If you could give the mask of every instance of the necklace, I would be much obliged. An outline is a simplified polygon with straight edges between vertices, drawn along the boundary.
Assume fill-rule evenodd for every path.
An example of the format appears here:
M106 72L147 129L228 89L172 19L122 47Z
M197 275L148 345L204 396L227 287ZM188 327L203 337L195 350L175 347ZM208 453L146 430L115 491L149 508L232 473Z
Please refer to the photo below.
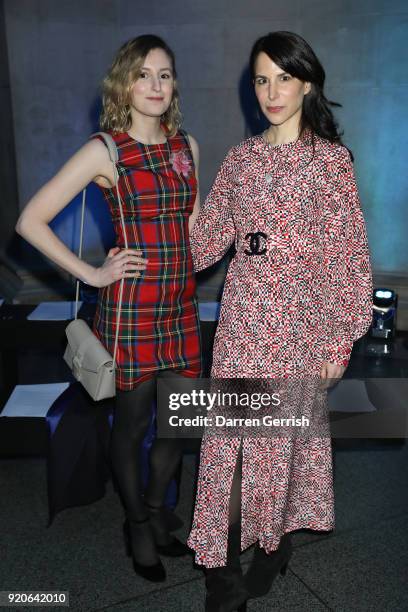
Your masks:
M264 142L264 151L268 151L270 147L277 147L282 145L273 145L268 141L267 136L267 131L269 130L264 130L261 135L261 137ZM272 184L274 172L278 165L276 162L271 172L267 172L265 175L265 179L268 184ZM293 145L293 146L297 143L299 139L299 134L295 140L288 143L280 143L283 145ZM285 157L283 155L283 163L287 159L292 148L288 146ZM282 160L282 155L279 159Z

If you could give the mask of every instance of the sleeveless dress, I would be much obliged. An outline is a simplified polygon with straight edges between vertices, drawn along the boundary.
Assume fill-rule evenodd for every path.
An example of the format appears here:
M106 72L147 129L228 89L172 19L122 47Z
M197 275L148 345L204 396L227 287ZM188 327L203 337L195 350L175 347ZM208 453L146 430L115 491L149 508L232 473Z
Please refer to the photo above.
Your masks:
M119 176L118 186L122 201L126 233L129 248L138 249L148 261L146 269L136 278L126 278L124 284L117 358L116 385L119 390L130 390L159 371L167 369L176 370L186 376L195 377L201 374L201 354L198 311L195 293L196 287L189 241L188 219L193 209L197 188L193 158L187 135L180 131L164 143L146 145L135 140L126 133L111 134L117 146L119 159L117 165ZM96 335L112 355L114 350L120 282L116 281L110 285L100 289L93 329ZM116 246L125 247L115 189L101 188L110 210L116 236Z

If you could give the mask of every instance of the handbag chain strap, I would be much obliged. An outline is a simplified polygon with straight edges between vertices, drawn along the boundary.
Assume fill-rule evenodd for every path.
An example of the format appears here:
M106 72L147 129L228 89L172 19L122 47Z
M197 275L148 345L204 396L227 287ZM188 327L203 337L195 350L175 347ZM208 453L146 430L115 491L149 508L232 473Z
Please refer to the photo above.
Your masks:
M110 159L113 166L115 181L115 188L116 196L119 207L123 238L126 250L128 247L128 243L124 219L122 203L118 185L119 175L118 170L116 165L118 161L118 154L116 145L113 139L109 134L102 132L98 132L89 137L101 136L108 150ZM120 283L119 298L117 313L115 340L113 358L113 365L116 369L116 360L118 344L123 295L124 278L122 278ZM83 235L85 216L86 192L86 188L84 188L82 196L80 235L78 257L82 260ZM75 321L77 318L78 313L79 291L79 287L80 283L77 279L76 286L75 311Z

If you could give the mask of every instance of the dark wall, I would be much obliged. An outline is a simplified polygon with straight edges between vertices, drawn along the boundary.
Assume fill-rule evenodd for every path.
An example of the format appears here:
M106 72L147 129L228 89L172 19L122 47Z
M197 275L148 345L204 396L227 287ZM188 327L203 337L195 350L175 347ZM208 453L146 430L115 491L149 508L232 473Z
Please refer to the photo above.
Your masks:
M404 0L273 0L211 0L190 2L178 0L166 3L161 0L5 0L7 45L12 97L9 134L14 126L21 210L30 197L86 139L97 124L99 84L116 50L124 41L141 33L151 32L163 36L174 49L176 54L186 127L200 142L202 194L206 194L217 169L228 148L249 134L248 91L242 84L242 77L252 43L259 36L271 30L286 29L298 32L310 42L327 70L327 96L343 104L337 115L345 131L344 140L354 153L357 176L367 223L374 268L379 272L406 274L408 269L407 212L408 173L406 169L408 86L408 3ZM96 199L87 230L89 257L98 257L103 251L103 238L106 227L99 217L105 213L102 203ZM78 226L75 204L55 222L56 231L72 247Z
M0 0L0 135L0 177L1 191L0 214L0 255L6 250L13 235L14 228L19 212L19 204L17 190L17 182L16 163L14 143L13 117L11 95L8 54L6 35L6 26L3 0Z

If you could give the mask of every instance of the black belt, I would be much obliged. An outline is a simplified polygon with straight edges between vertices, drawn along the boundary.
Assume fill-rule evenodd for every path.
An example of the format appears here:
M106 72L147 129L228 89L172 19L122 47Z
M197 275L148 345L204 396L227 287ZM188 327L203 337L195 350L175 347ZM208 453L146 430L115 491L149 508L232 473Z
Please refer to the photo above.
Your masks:
M259 232L253 232L249 233L245 236L245 240L249 240L249 250L247 249L244 250L245 254L250 256L259 255L264 255L266 252L266 243L263 241L266 241L268 236L263 232L257 231Z

